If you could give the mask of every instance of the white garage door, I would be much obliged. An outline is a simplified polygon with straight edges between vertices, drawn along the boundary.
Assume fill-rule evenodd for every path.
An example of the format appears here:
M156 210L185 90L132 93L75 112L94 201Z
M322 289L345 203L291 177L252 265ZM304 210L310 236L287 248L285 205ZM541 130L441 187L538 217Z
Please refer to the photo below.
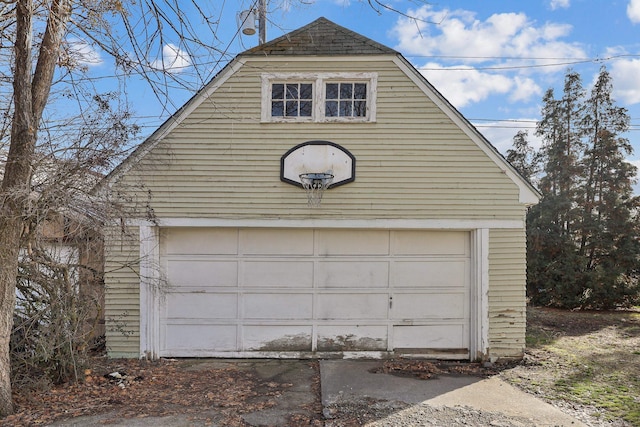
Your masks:
M470 241L469 232L449 231L307 229L277 229L167 228L161 230L161 263L169 282L160 313L160 355L177 357L238 355L242 353L364 351L446 352L464 358L469 356Z

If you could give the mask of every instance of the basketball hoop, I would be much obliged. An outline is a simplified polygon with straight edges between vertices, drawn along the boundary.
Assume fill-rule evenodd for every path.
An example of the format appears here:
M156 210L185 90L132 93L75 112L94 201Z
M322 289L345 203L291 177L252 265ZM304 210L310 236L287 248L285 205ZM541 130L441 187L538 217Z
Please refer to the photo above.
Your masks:
M311 207L317 207L319 206L324 192L329 186L333 180L334 175L327 173L305 173L299 175L303 187L307 193L308 201L308 205Z

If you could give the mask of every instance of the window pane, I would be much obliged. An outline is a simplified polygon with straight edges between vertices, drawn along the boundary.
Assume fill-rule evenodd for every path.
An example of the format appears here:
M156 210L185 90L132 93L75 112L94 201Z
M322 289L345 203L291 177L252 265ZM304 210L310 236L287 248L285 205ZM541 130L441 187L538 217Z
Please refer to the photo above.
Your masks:
M352 99L353 85L352 83L341 83L340 86L340 99Z
M280 101L272 101L271 111L271 115L274 117L282 117L284 114L284 102Z
M287 84L286 87L286 99L299 99L298 84Z
M355 101L354 104L354 114L352 114L356 117L366 117L366 101Z
M312 98L312 85L310 84L300 84L300 99L303 100L311 100Z
M336 83L330 83L326 85L326 98L329 99L338 99L338 84Z
M339 115L342 117L348 117L352 116L352 102L350 101L340 101L340 111Z
M298 116L298 101L286 101L286 110L285 115L288 116Z
M338 115L338 102L336 101L328 101L326 102L325 115L327 117L337 117Z
M367 91L367 87L366 83L357 83L355 84L354 93L354 99L357 99L362 100L366 99Z
M273 84L272 87L272 99L284 99L284 84Z
M313 83L271 83L271 117L285 117L289 118L302 117L313 117L314 107L313 102L314 88Z
M300 116L306 117L310 117L312 114L312 102L310 101L301 101L300 104Z

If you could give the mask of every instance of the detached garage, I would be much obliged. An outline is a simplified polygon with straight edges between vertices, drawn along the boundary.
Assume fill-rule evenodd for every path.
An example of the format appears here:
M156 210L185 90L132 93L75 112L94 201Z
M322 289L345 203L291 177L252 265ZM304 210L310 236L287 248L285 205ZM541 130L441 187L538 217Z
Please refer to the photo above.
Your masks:
M321 18L295 32L240 54L107 178L103 188L122 200L132 214L105 232L107 348L112 357L384 357L397 354L456 359L493 360L523 356L525 321L525 207L537 202L538 194L493 148L399 53Z

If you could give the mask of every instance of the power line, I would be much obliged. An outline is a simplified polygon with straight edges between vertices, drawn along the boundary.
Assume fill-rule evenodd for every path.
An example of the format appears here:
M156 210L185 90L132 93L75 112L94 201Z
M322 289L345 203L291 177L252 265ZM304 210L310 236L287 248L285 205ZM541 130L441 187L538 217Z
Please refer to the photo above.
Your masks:
M504 56L466 56L444 55L415 55L405 56L408 58L450 59L454 59L470 61L472 60L493 61L519 60L524 61L558 61L549 63L539 64L513 65L500 65L483 67L471 66L461 66L446 68L418 67L419 70L438 71L458 71L481 70L501 70L524 69L572 65L586 63L598 63L609 62L617 59L632 58L640 58L640 54L618 54L604 57L544 57Z
M517 65L509 66L505 65L497 66L490 66L482 67L472 66L464 67L466 66L440 68L430 67L416 67L420 71L464 71L487 70L518 70L522 69L545 68L573 65L594 62L593 60L577 60L575 61L570 61L546 64L524 65Z
M610 55L604 58L598 57L538 57L516 56L477 56L455 55L404 55L408 58L432 58L455 59L471 59L494 60L548 60L567 61L571 60L592 61L599 61L615 59L628 57L635 58L640 57L640 54L619 54L615 55Z

